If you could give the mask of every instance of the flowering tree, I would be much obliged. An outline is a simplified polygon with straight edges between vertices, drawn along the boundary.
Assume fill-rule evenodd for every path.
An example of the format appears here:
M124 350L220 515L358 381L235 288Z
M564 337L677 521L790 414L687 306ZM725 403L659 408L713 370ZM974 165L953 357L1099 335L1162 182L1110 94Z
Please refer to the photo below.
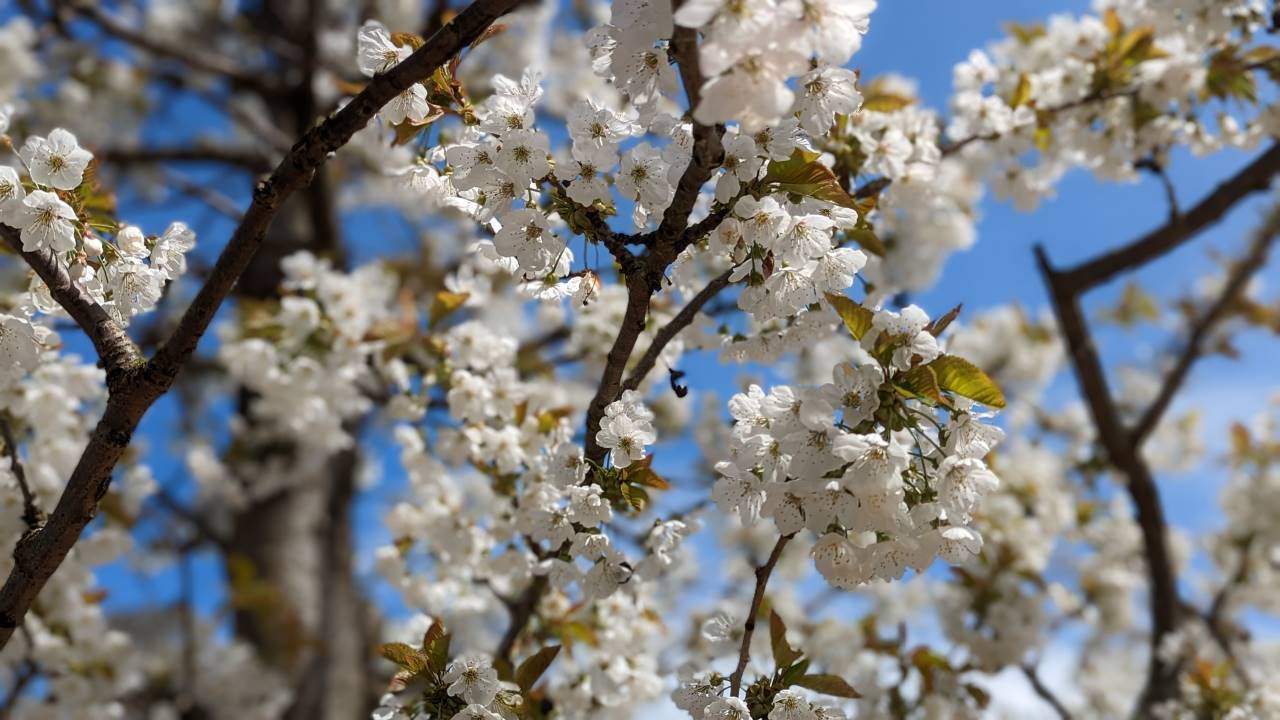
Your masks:
M0 573L0 714L25 717L590 718L687 714L705 720L980 717L993 702L991 678L1012 668L1058 717L1280 718L1274 648L1250 636L1249 612L1276 610L1280 436L1275 413L1231 428L1223 530L1191 538L1166 523L1157 476L1193 461L1199 442L1194 417L1168 412L1193 365L1251 327L1280 333L1280 311L1255 282L1280 231L1280 205L1268 212L1238 258L1209 269L1200 294L1163 301L1131 283L1104 322L1173 328L1173 349L1146 369L1123 367L1114 393L1080 297L1188 243L1280 174L1280 114L1271 103L1280 63L1262 0L1098 0L1095 13L1009 28L1009 37L959 63L945 121L900 77L865 78L854 68L875 0L530 3L478 0L469 6L269 0L256 4L28 0L0 13L0 243L11 256L0 312ZM1029 212L1074 168L1113 184L1151 173L1167 186L1170 214L1149 234L1067 269L1036 249L1053 312L919 308L909 298L935 284L948 256L976 241L975 207L984 186ZM92 568L124 558L179 578L177 606L109 614ZM353 546L353 508L391 441L408 482L387 512L366 574ZM1270 146L1186 208L1164 170L1179 147L1202 154ZM1049 644L1065 634L1082 647L1071 688L1052 687L1037 667ZM699 391L689 367L710 361L747 378L727 400ZM157 436L178 447L184 463L162 482L145 441ZM1084 402L1053 405L1045 388L1070 368ZM223 581L218 601L194 568L212 556ZM415 237L397 252L372 214ZM1051 573L1050 558L1066 553L1072 567Z

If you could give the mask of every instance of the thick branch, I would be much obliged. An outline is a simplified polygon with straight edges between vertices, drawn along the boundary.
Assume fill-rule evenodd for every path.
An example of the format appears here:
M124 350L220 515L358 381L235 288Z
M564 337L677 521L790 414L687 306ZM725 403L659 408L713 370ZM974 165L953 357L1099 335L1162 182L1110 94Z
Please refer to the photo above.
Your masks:
M623 390L635 390L653 368L662 351L677 335L691 324L703 306L728 285L732 270L727 270L716 277L704 288L692 298L688 304L658 332L644 354L640 358L623 384Z
M253 201L206 281L174 332L152 360L112 391L105 411L45 527L26 536L15 549L13 570L0 591L0 649L5 645L39 593L95 515L98 502L107 490L114 468L144 413L170 386L192 353L219 307L256 252L277 209L290 194L307 184L318 166L371 120L381 107L466 47L519 0L478 0L428 40L424 46L391 71L372 80L364 90L339 111L305 134L268 179L257 186Z
M1079 287L1069 284L1063 274L1052 268L1042 247L1036 246L1039 267L1048 287L1060 328L1096 429L1099 442L1103 445L1110 463L1128 478L1127 488L1133 502L1142 536L1150 584L1148 594L1152 622L1149 673L1139 707L1148 710L1153 703L1172 697L1177 693L1176 665L1165 662L1157 651L1164 638L1176 629L1180 607L1175 573L1168 541L1166 523L1157 487L1150 470L1130 441L1128 432L1121 422L1112 396L1109 390L1101 361L1078 303Z
M143 362L142 355L125 331L105 309L74 281L53 250L46 248L28 252L22 250L20 231L0 224L0 238L23 258L48 287L51 295L89 337L103 366L107 370L109 383L122 373L137 367Z
M672 201L665 211L661 222L655 234L655 249L660 263L670 263L680 251L675 246L683 232L700 190L723 160L722 138L724 127L702 125L695 120L693 124L693 145L691 159L676 187ZM697 32L691 28L676 27L671 39L670 52L679 65L680 75L688 98L691 111L697 109L703 77L699 68Z
M1136 448L1153 431L1185 380L1194 362L1202 355L1205 343L1216 325L1224 318L1239 298L1251 278L1265 265L1273 243L1280 232L1280 207L1276 208L1255 236L1246 255L1232 267L1227 283L1217 299L1193 324L1185 348L1161 384L1159 394L1137 423L1132 432L1131 442Z
M1205 197L1193 207L1135 242L1058 273L1062 284L1078 293L1104 283L1119 273L1134 269L1173 250L1205 228L1219 221L1242 199L1255 192L1266 190L1280 169L1280 144L1276 144Z
M744 632L737 665L730 678L730 695L734 697L739 695L741 684L750 656L750 647L760 609L771 574L787 544L794 535L784 535L779 538L766 562L755 570L756 583L751 603L744 625Z
M602 464L606 453L604 448L600 447L595 438L605 413L605 408L621 395L623 374L639 337L645 328L650 299L652 294L644 273L638 271L630 280L627 287L628 293L627 306L614 343L607 356L606 364L598 389L589 406L586 424L585 457L597 466Z

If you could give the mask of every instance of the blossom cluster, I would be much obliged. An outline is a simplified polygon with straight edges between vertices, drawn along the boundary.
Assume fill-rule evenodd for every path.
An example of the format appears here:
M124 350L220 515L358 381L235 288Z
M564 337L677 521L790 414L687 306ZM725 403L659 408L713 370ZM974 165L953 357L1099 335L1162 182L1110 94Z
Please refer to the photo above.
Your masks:
M23 252L51 251L62 263L71 258L67 268L73 280L122 323L155 307L166 284L186 273L186 254L194 247L195 235L184 223L173 223L160 236L146 237L138 227L96 223L92 215L99 191L93 178L85 179L93 156L78 144L75 135L59 127L46 137L30 136L17 153L32 187L29 192L17 168L0 164L0 222L19 229ZM32 291L37 309L51 314L60 310L41 280L33 276Z
M935 408L896 396L914 368L924 368L939 357L938 339L926 329L928 318L913 305L900 312L878 310L861 342L879 358L860 364L846 362L835 366L831 383L811 388L773 387L767 394L757 386L730 399L730 411L735 422L729 459L720 462L713 497L722 510L736 513L746 526L769 517L782 536L808 530L818 535L813 551L817 568L832 585L852 589L872 580L899 580L907 568L925 569L938 554L952 564L963 564L981 551L983 538L971 525L975 508L999 483L983 460L1004 434L963 402L944 405L949 416L945 425L934 421Z

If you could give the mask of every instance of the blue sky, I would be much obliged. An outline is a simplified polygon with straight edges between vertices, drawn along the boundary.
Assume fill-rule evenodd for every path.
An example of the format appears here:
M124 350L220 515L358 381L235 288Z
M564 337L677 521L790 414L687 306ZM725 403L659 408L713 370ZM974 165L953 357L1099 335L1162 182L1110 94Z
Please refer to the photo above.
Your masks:
M988 196L982 201L977 244L972 250L952 256L937 287L912 299L934 315L964 302L967 313L1014 301L1035 310L1046 306L1046 297L1030 249L1042 242L1058 265L1070 264L1130 240L1165 220L1164 192L1151 177L1130 185L1102 185L1084 173L1073 173L1060 184L1057 196L1032 213L1022 213ZM917 80L926 103L945 112L953 65L974 49L1002 36L1002 22L1040 20L1052 12L1082 12L1089 4L1081 0L986 0L964 3L951 0L882 0L854 65L868 77L891 71ZM1205 412L1206 441L1211 451L1222 448L1228 421L1246 418L1262 406L1266 396L1255 388L1276 386L1277 374L1267 362L1268 339L1249 335L1241 342L1245 360L1208 359L1193 373L1184 404L1198 402ZM1211 267L1206 248L1234 252L1259 215L1258 200L1239 207L1222 225L1138 275L1151 289L1168 296L1180 294ZM1161 479L1171 521L1180 526L1203 530L1221 523L1215 497L1223 479L1220 465L1210 458L1203 467L1182 477ZM356 515L360 546L367 549L386 539L378 528L381 513L403 488L396 450L381 436L373 438L372 452L383 470L378 487L361 499ZM1183 204L1189 205L1250 158L1247 154L1227 152L1206 159L1176 152L1169 172ZM117 566L101 570L100 577L111 589L107 607L121 609L171 601L177 592L174 573L148 577ZM211 258L230 233L230 223L193 203L147 212L132 212L127 200L121 213L153 233L177 218L199 226L201 255ZM173 402L163 400L146 418L138 435L162 483L174 478L176 490L183 492L181 450L172 446ZM173 116L154 121L146 134L154 142L188 135L192 127L216 129L206 107L195 103L171 108ZM1168 340L1149 333L1133 336L1103 328L1098 334L1109 362L1140 361ZM718 390L723 398L735 385L732 373L723 373L711 358L701 357L683 366L694 388ZM212 611L223 599L217 565L207 557L200 564L201 608ZM351 237L382 236L385 226L365 213L346 220ZM1085 307L1094 308L1114 299L1123 282L1089 294ZM1075 394L1075 382L1066 375L1050 389L1055 400L1067 401ZM670 473L680 474L689 456L674 451L661 460ZM247 200L245 189L228 186L225 192L243 205ZM378 593L391 610L397 605L383 592ZM216 171L192 174L213 181Z

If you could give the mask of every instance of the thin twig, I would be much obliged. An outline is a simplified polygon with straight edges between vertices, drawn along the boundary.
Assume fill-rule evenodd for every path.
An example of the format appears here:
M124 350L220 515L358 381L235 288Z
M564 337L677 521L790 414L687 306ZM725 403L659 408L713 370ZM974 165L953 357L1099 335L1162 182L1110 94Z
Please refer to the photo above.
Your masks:
M238 222L242 216L240 208L231 198L212 188L189 180L177 173L162 169L166 184L172 186L175 191L192 199L197 200L216 212L233 221Z
M1224 614L1229 606L1228 601L1232 591L1246 580L1249 574L1249 554L1257 535L1249 534L1239 545L1239 562L1232 574L1215 593L1208 609L1200 616L1211 635L1229 661L1233 672L1244 687L1249 688L1254 685L1246 668L1236 655L1224 624Z
M672 339L691 324L703 306L729 285L729 281L732 271L726 270L715 278L689 301L687 305L673 318L659 330L645 352L640 358L623 384L623 390L635 390L652 369L661 353Z
M1051 115L1061 112L1121 97L1136 96L1137 89L1124 89L1120 90L1096 91L1077 99L1041 109L1039 112ZM954 154L973 143L999 140L1003 136L997 133L971 135L942 147L941 152L944 157Z
M186 146L109 147L95 150L95 155L105 163L125 166L174 162L224 164L257 173L269 172L272 168L270 158L260 150L245 146L225 146L203 141Z
M33 492L31 491L19 453L18 445L11 427L7 414L0 412L0 438L4 441L6 453L9 459L10 469L18 484L22 495L24 508L23 519L27 526L27 532L33 531L42 525L44 521L44 515Z
M1169 223L1176 222L1181 214L1175 188L1170 177L1163 166L1153 158L1146 158L1134 164L1134 168L1146 170L1156 176L1163 187L1167 202Z
M200 513L185 506L175 498L165 486L159 484L154 495L156 501L172 514L186 523L195 533L201 542L208 542L224 552L230 551L230 540L220 532Z
M173 59L194 70L201 71L226 78L237 86L255 90L264 95L271 95L278 89L268 80L269 74L263 71L242 67L229 59L186 47L174 46L160 41L144 32L136 30L119 18L94 3L81 0L70 0L64 4L77 13L91 20L105 32L129 44L158 57Z
M1035 693L1055 710L1061 720L1072 720L1071 714L1060 700L1038 675L1036 668L1030 665L1022 665L1021 669Z
M755 570L756 583L750 607L744 623L744 632L737 665L730 677L730 694L735 697L739 695L742 679L750 658L750 647L760 609L770 577L781 556L783 550L794 535L782 535L775 544L766 562Z
M520 635L533 617L542 595L550 585L546 575L538 575L520 595L516 600L509 605L510 617L508 626L495 653L495 658L510 662L515 645Z
M1203 354L1206 341L1217 324L1226 317L1243 292L1252 277L1264 267L1275 239L1280 233L1280 205L1255 236L1246 255L1232 266L1227 283L1216 300L1193 324L1185 348L1162 382L1158 395L1141 417L1132 431L1131 442L1137 447L1153 431L1185 380L1194 362Z
M0 705L0 720L8 720L12 715L13 710L26 688L36 677L39 673L39 668L33 661L28 658L21 663L14 676L13 681L3 701Z

